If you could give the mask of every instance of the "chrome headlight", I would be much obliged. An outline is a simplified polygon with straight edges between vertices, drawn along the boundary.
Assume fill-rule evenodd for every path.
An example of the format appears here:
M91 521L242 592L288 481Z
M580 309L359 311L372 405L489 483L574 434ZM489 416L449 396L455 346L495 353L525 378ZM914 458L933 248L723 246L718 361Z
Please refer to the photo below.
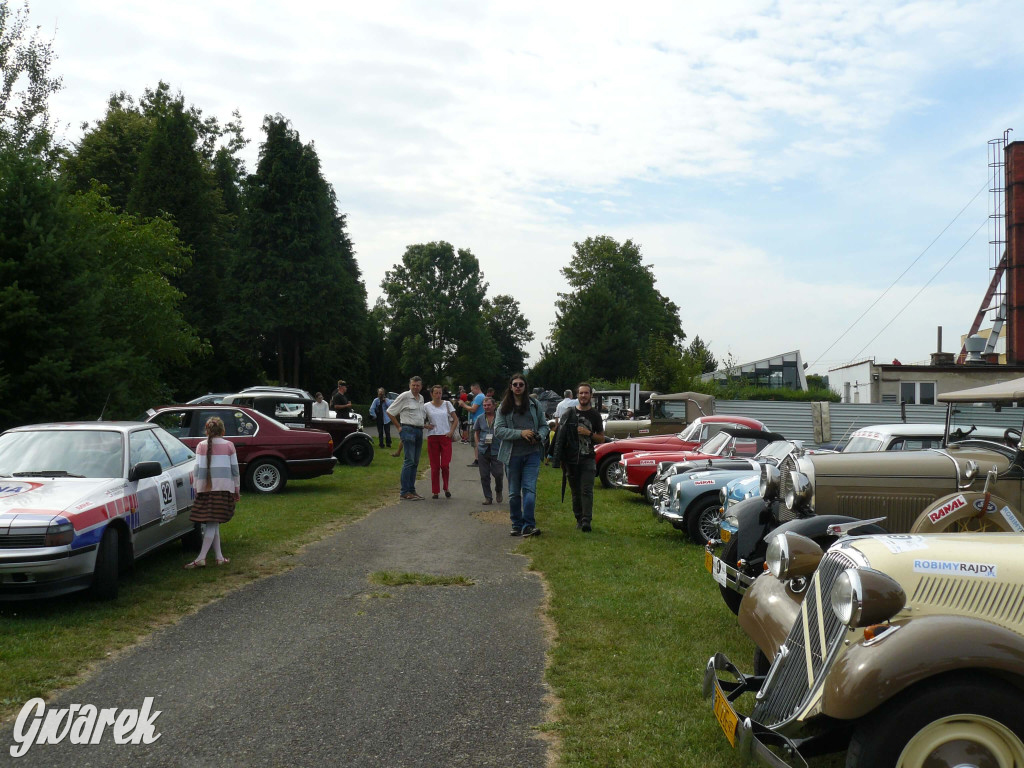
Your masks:
M776 497L778 493L781 476L778 468L769 464L765 464L761 466L759 487L761 497L768 501L770 501Z
M903 608L906 602L906 596L900 584L886 574L870 569L849 568L839 575L832 589L830 597L832 609L839 620L851 628L863 627L889 620Z
M724 523L732 528L732 529L737 530L739 529L739 523L738 518L734 515L729 515L724 517Z
M773 536L769 542L766 554L766 563L770 572L780 580L784 580L798 576L810 576L816 569L825 552L813 540L795 533L785 533Z
M719 491L719 498L720 506L723 506L727 503L728 495L725 487L723 486Z
M790 486L787 490L786 494L785 503L788 509L794 510L801 506L811 506L811 502L813 495L813 486L808 477L798 470L792 470L790 473Z

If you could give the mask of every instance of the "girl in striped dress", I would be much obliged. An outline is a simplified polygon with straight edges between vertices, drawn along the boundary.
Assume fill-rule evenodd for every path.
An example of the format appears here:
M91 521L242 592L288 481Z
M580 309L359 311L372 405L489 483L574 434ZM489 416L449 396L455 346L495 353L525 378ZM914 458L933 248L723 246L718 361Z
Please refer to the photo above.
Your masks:
M220 524L230 521L240 494L240 477L235 448L232 443L224 439L225 429L222 419L211 417L205 424L207 440L197 445L196 454L195 485L197 492L190 516L190 521L207 524L201 550L197 558L185 565L186 569L205 567L207 555L212 545L217 565L223 565L230 562L221 552Z

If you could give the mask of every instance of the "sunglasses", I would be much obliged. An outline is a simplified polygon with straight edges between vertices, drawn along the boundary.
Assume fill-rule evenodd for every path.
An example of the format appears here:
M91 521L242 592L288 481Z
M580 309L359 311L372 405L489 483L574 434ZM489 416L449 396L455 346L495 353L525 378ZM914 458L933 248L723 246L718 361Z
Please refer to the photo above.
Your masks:
M511 386L514 388L523 388L526 386L525 382L518 381L516 382L512 382Z

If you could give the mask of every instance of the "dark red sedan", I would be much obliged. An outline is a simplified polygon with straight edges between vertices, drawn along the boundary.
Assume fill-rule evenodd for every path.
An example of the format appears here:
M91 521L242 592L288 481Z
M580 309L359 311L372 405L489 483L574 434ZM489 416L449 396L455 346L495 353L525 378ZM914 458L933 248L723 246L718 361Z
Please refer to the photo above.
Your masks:
M311 478L332 473L336 462L332 437L325 432L307 429L291 429L276 420L249 408L232 405L178 405L148 410L146 420L159 425L194 451L199 442L205 438L204 425L211 416L218 416L225 424L225 436L236 448L240 472L248 488L257 493L276 493L284 488L288 480Z

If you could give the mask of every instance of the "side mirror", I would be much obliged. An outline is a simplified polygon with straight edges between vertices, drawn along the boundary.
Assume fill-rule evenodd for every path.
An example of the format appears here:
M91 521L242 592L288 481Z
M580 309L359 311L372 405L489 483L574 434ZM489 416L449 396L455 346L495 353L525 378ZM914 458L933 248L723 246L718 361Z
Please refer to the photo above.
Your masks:
M157 461L143 461L132 466L129 472L128 480L132 482L147 478L159 476L163 471L161 464Z

